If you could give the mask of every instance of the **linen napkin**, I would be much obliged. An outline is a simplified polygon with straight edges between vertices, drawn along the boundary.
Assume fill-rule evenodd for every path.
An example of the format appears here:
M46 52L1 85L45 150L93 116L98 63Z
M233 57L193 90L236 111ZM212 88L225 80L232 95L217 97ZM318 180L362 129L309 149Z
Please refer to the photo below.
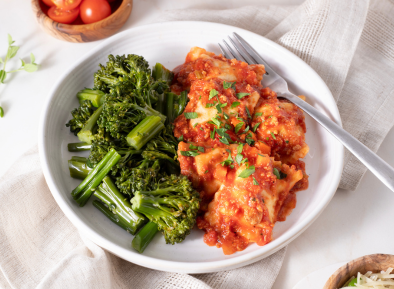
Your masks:
M392 115L394 105L394 4L388 0L319 0L308 0L299 7L282 6L250 7L222 10L199 10L193 9L163 12L163 20L199 20L225 23L247 29L270 38L298 55L317 71L328 85L337 101L345 128L371 148L375 152L394 123ZM0 181L0 288L271 288L283 262L285 248L265 259L243 268L218 273L194 275L168 273L147 269L127 262L105 251L79 234L58 207L49 191L40 168L37 149L35 148L25 154ZM350 189L355 189L365 171L364 167L348 153L345 159L345 169L340 187Z

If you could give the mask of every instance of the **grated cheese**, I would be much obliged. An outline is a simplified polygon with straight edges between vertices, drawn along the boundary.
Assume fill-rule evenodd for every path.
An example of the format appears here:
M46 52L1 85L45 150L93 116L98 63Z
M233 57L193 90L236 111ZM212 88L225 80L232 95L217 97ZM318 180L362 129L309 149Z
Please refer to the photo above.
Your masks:
M348 286L348 285L355 277L350 278L350 279L342 289L347 288L351 289L352 288L378 289L394 289L394 274L390 274L394 269L392 268L388 268L387 271L382 271L379 273L373 273L370 271L364 274L359 273L358 271L357 278L357 283L353 286Z

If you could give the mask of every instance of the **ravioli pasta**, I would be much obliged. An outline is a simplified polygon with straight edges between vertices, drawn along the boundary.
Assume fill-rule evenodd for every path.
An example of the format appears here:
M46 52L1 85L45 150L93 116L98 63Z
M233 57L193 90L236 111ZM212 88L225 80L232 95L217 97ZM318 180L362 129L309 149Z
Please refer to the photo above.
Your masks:
M308 177L305 172L305 165L301 158L305 157L309 149L305 141L306 130L303 112L296 106L285 100L278 99L276 93L269 88L261 86L261 81L265 72L264 65L251 65L234 59L230 60L194 46L188 54L184 63L174 70L175 76L171 89L176 94L187 89L189 101L184 112L174 121L174 135L184 140L178 145L178 153L182 174L188 176L200 194L201 204L197 224L199 228L205 231L204 242L210 246L220 247L226 255L244 250L252 242L262 246L272 241L272 231L276 221L284 221L296 205L296 192L308 188Z

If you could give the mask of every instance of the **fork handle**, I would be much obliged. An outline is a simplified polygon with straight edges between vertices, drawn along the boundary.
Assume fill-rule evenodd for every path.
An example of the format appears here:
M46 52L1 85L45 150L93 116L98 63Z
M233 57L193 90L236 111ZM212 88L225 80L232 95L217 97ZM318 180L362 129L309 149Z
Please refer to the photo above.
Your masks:
M306 102L288 91L277 95L284 97L299 107L313 118L335 137L353 154L378 178L389 188L394 192L394 169L376 154L329 118Z

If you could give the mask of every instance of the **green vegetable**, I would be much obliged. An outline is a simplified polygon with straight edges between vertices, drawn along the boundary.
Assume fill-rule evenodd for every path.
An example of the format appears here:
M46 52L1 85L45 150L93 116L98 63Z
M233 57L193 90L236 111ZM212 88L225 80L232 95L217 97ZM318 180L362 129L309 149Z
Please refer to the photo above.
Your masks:
M272 138L276 140L276 138L273 132L269 133L271 134Z
M356 286L357 282L357 278L353 278L347 286L348 287L358 287Z
M197 112L187 112L185 113L184 114L186 119L194 119L198 118L198 116Z
M142 148L145 144L159 133L164 128L164 124L161 122L161 118L157 116L148 116L137 125L127 136L127 141L128 145L138 150Z
M68 161L68 165L71 177L84 180L88 175L92 168L88 167L86 163L87 163L87 158L74 156Z
M93 192L94 189L98 186L114 165L118 162L121 157L114 149L111 149L99 163L95 167L92 171L90 171L88 175L78 187L73 190L71 194L74 199L81 207L85 205L88 200Z
M81 142L79 143L69 143L68 146L68 151L70 152L74 152L87 151L91 149L91 144L89 144L85 142Z
M94 108L90 100L85 100L87 101L82 102L79 108L74 109L70 112L73 118L66 124L66 127L70 127L70 131L74 133L74 135L77 135L80 130L82 129L90 117L91 117L94 112Z
M113 221L130 233L134 235L141 226L146 222L146 218L142 215L134 211L133 210L130 203L119 191L115 185L110 178L111 177L105 176L100 184L97 188L94 194L108 209L112 214L111 216L108 211L100 210L104 213Z
M196 217L199 206L199 194L194 190L190 181L184 176L172 175L165 179L159 179L155 187L147 191L137 191L131 201L133 210L145 215L150 221L157 224L159 230L163 232L166 242L172 244L182 242L189 233L196 221Z
M104 103L105 97L105 93L101 91L96 89L97 90L86 88L77 93L77 97L81 105L85 101L89 99L94 107L99 107Z
M211 89L213 90L210 90L209 96L209 100L210 100L214 97L218 95L218 91L215 89Z
M165 68L162 64L158 63L157 62L152 71L152 76L154 80L163 80L170 84L174 76L173 72Z
M287 177L287 174L284 173L280 171L276 168L273 168L273 172L274 174L277 178L278 179L283 179Z
M94 134L96 134L98 127L97 122L99 117L103 110L103 105L96 110L86 122L82 128L77 134L78 137L81 142L85 142L89 144L91 144L94 137Z
M137 233L132 241L132 247L140 253L144 253L143 252L152 240L159 230L157 224L152 222L149 222Z
M251 166L247 168L241 172L238 176L238 177L242 178L246 178L253 174L255 171L255 166Z
M237 102L234 102L231 104L231 108L234 108L240 105L240 102L236 101Z
M25 61L21 59L21 65L18 69L10 71L6 71L6 65L9 60L15 57L20 47L12 45L16 42L12 39L11 35L8 34L8 47L6 56L4 60L0 57L0 64L3 64L3 68L0 71L0 84L4 82L8 74L14 73L19 71L34 72L38 70L39 66L35 61L35 57L32 52L30 55L30 63L26 63ZM4 110L1 106L0 109L0 117L4 117Z
M236 95L238 99L240 99L246 96L250 95L250 93L237 93Z

